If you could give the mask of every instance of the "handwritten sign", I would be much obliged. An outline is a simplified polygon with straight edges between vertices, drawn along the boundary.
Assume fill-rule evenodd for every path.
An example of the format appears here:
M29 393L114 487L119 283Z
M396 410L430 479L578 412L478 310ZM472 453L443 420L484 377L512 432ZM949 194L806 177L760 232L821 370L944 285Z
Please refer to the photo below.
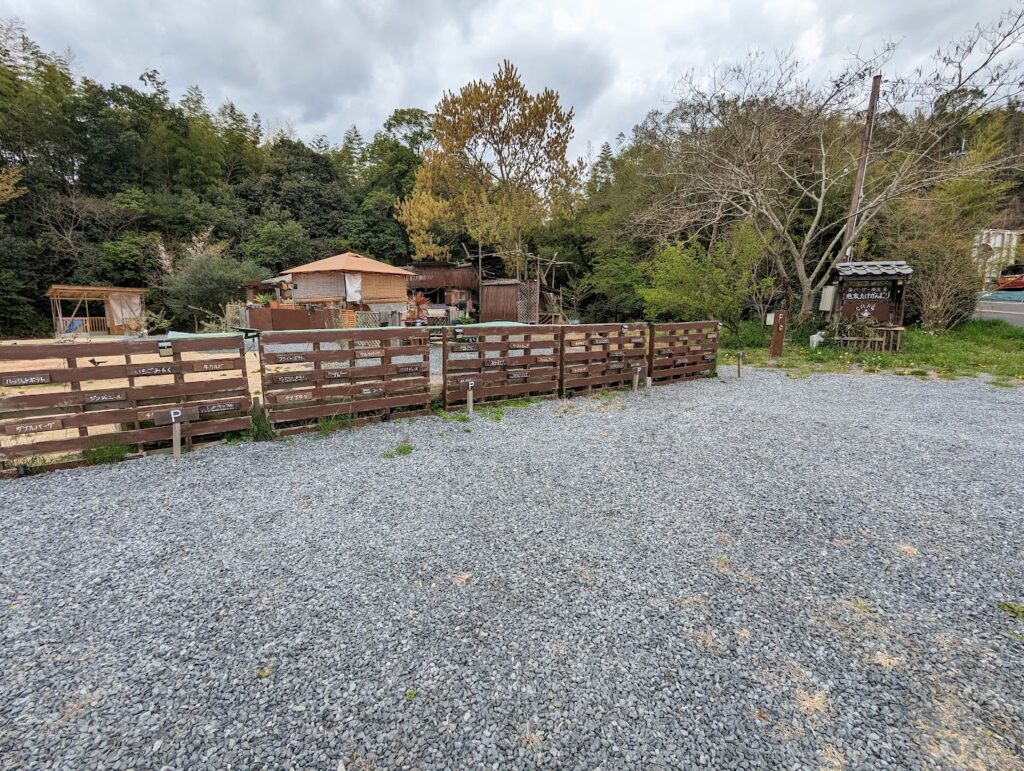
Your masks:
M276 401L280 403L288 403L313 400L312 392L304 391L282 394L277 396Z
M846 302L861 301L888 302L891 298L891 288L888 286L870 286L866 287L851 287L846 290Z
M543 355L535 357L535 361L538 363L558 363L558 356L554 355Z
M242 410L242 406L240 402L231 402L233 403L228 403L204 405L200 405L198 409L200 415L213 414Z
M127 393L122 391L117 392L109 392L86 394L85 401L86 404L93 404L113 402L119 402L127 400Z
M512 379L524 379L529 377L529 370L511 370L507 372L507 378L511 380Z
M507 346L509 350L526 350L530 347L529 343L525 342L509 342Z
M400 373L418 373L422 371L422 365L416 364L418 365L403 365L398 367L397 372Z
M633 344L643 344L645 341L643 337L633 337L629 339L629 342Z
M177 364L147 365L137 366L128 368L128 376L133 377L158 375L177 374L181 372L181 365Z
M278 363L298 363L307 361L307 358L305 354L297 353L292 354L275 354L273 357L273 362Z
M386 391L383 386L377 386L375 387L365 387L360 389L360 393L363 395L375 395L382 394Z
M301 382L309 382L312 378L311 373L296 373L292 374L281 374L272 376L272 382L276 384L283 384Z
M374 349L357 349L355 352L355 358L360 359L365 359L382 358L385 354L384 350L380 348Z
M8 435L20 435L25 434L59 430L63 428L63 424L62 420L56 419L48 419L48 420L30 423L15 424L5 426L5 433Z
M338 379L350 377L351 374L347 368L331 368L333 369L323 370L325 379Z
M450 349L454 352L476 352L479 350L477 344L453 344Z
M506 365L506 360L502 358L493 358L484 360L484 367L500 367Z
M39 373L41 374L23 375L14 375L4 376L0 382L4 386L20 386L42 384L50 383L51 379L49 373Z

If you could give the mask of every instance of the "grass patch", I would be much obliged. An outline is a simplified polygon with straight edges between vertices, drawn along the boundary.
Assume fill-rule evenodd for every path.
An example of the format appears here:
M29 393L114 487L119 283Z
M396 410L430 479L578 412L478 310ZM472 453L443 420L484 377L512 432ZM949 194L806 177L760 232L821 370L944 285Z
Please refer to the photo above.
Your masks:
M504 416L504 405L481 405L476 408L476 412L480 414L483 418L488 419L496 423L501 422Z
M916 328L905 330L902 353L854 352L828 345L811 350L805 333L795 333L787 339L783 355L770 365L768 361L768 335L760 333L760 325L746 321L737 335L723 330L721 340L721 363L735 363L737 350L743 350L745 364L762 367L773 366L808 374L819 372L846 372L856 369L867 372L896 372L917 377L937 375L942 378L969 377L984 373L994 376L993 384L1005 387L1024 381L1024 329L1014 327L1002 321L972 320L944 333L932 333Z
M1024 604L1009 602L998 602L998 608L1008 614L1015 617L1020 620L1024 620Z
M454 422L467 422L470 420L469 415L465 412L460 411L450 412L445 410L439 405L433 408L433 414L437 417L441 418L443 422L447 423Z
M325 437L338 431L349 429L354 425L351 417L335 415L322 417L317 421L317 431L320 435Z
M108 443L85 449L82 453L83 458L88 465L97 465L121 462L131 453L132 449L130 446L119 443Z
M276 433L263 407L254 405L251 411L252 427L250 434L251 440L259 442L266 441L272 441L277 438Z
M387 459L391 459L397 457L410 455L415 449L413 445L407 441L404 441L397 444L394 450L385 452L382 456Z

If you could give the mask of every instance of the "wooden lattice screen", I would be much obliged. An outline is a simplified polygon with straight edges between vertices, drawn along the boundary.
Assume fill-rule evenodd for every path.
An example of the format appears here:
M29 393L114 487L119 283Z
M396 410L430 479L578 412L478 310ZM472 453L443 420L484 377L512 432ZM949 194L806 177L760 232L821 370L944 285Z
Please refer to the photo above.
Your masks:
M683 323L651 324L649 334L649 375L655 383L709 377L715 374L718 339L718 323L713 321Z
M103 445L118 444L138 447L139 452L171 441L172 425L157 425L170 409L186 408L181 434L189 447L194 438L249 429L251 422L244 345L241 335L212 337L52 344L0 345L0 461L7 463L26 457L42 458L45 465L75 462L73 454Z
M384 328L371 330L316 330L263 333L260 338L261 375L268 417L285 434L312 428L310 422L323 418L346 418L356 424L379 420L399 411L404 418L427 413L429 408L429 343L427 329Z
M634 323L630 324L597 324L564 326L562 334L562 373L561 377L562 393L625 384L638 377L641 385L647 375L647 324Z
M445 407L465 403L471 385L475 401L488 401L520 397L558 394L560 363L561 326L474 326L443 330L443 399Z

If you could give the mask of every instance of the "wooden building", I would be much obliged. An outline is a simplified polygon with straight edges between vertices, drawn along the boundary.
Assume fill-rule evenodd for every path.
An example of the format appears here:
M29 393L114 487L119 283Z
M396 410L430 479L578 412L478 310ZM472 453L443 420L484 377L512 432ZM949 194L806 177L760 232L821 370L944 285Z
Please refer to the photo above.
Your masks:
M257 291L271 293L286 307L269 309L275 311L300 309L308 312L308 319L301 328L311 328L305 324L331 323L333 327L339 325L328 320L340 321L340 326L357 326L358 313L376 314L376 324L393 324L404 317L408 308L407 278L412 274L406 270L350 252L346 252L292 268L278 276L260 283L258 287L247 284L246 290L251 301ZM283 329L282 324L298 323L281 313L271 321L263 320L266 315L248 309L246 326L257 329ZM320 314L313 311L329 311Z
M138 288L80 285L55 285L50 286L45 295L50 300L55 337L111 335L144 335L146 331L144 298L149 289Z
M839 262L832 270L829 283L823 291L820 308L830 314L830 321L835 331L836 342L842 346L859 350L898 352L901 346L906 297L905 288L914 270L904 261Z

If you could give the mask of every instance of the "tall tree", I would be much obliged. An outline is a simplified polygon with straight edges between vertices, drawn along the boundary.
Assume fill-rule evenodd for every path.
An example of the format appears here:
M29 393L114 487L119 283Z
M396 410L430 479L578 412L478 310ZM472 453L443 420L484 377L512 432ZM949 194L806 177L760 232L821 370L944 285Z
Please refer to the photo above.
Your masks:
M424 213L443 210L440 221L458 222L476 242L493 246L511 268L521 269L530 251L529 238L552 216L567 209L579 185L583 170L583 161L569 161L567 153L573 134L573 110L561 108L558 92L548 89L531 95L511 62L504 61L490 81L473 81L455 93L446 93L435 109L434 130L435 147L428 149L417 175L413 206L401 207L398 215L410 230L410 238L425 249L418 257L439 252L429 228L423 229Z
M707 76L690 75L683 80L680 101L666 114L652 114L642 134L664 156L664 165L655 171L672 189L635 218L634 227L641 233L670 239L682 232L712 235L715 229L738 220L750 220L767 241L779 245L773 253L779 274L797 287L799 318L808 317L834 263L841 258L863 122L859 112L869 79L891 59L892 47L868 61L856 60L821 86L802 80L798 62L790 56L754 56L737 65L722 66ZM892 202L921 194L942 181L975 177L1015 166L1019 159L1006 156L983 159L957 151L980 117L1024 92L1018 50L1024 35L1024 9L1018 8L991 25L978 26L936 54L929 66L904 76L886 73L863 196L854 211L853 242L868 234Z

